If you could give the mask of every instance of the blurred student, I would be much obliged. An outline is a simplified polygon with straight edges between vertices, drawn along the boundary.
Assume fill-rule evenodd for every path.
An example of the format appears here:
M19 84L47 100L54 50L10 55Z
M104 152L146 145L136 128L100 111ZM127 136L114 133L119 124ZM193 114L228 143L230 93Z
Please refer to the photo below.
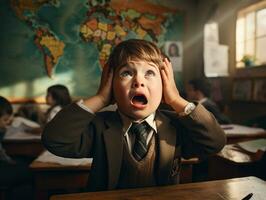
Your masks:
M21 124L26 125L26 129L23 130L27 132L34 134L38 134L42 133L43 126L45 126L50 120L54 118L57 113L63 108L68 105L72 102L68 88L63 85L57 84L51 86L47 88L46 97L46 103L49 107L44 115L44 116L41 117L42 121L39 126L35 126L37 125L33 123L28 120L25 120L25 118L21 119L21 118L18 119L19 123L14 124L17 126L16 124ZM29 111L25 112L25 108L23 113L25 117L30 117L29 113L31 112Z
M5 134L7 130L7 129L12 122L13 117L12 115L13 111L11 103L5 98L1 96L0 97L0 187L6 187L11 188L24 186L28 184L30 185L32 180L32 176L28 166L29 163L24 160L20 158L13 158L9 157L3 148L2 143ZM11 192L6 195L9 197L15 195Z
M30 120L39 124L41 124L43 121L43 117L44 117L39 107L37 102L34 100L28 100L20 106L15 114L16 117L22 117L26 119Z
M5 163L3 162L10 164L15 164L15 162L12 158L7 155L2 145L2 142L8 126L12 123L12 121L13 115L12 117L13 110L11 105L9 101L3 97L1 95L0 98L0 163Z
M212 113L220 124L226 124L230 123L230 119L222 113L216 103L210 99L210 92L211 86L209 82L206 81L208 80L202 79L193 79L189 81L187 86L186 89L186 94L188 99L192 101L196 101L202 104L206 109Z
M44 119L44 115L41 111L37 103L33 100L28 100L19 107L17 111L14 115L13 121L10 127L9 126L8 134L15 134L22 131L22 132L26 132L36 134L40 134L42 130L41 126L43 125Z
M221 112L219 108L215 102L210 99L210 95L211 87L210 83L205 79L191 79L186 86L186 93L187 99L192 100L190 101L195 101L203 105L208 111L212 113L218 122L218 123L222 124L226 124L230 123L230 120L223 114ZM203 159L200 163L194 165L193 168L193 181L207 181L208 179L208 161L207 159Z
M63 108L68 105L72 102L70 94L68 89L66 86L59 84L58 84L50 86L47 90L46 101L46 103L51 107L47 110L46 115L46 123L47 123L52 119L53 119L56 114Z

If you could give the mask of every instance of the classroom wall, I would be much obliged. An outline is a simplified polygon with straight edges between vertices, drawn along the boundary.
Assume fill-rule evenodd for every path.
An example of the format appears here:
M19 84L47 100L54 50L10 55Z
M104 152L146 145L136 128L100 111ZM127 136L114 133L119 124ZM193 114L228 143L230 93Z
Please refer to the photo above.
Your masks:
M251 75L255 77L260 76L266 77L266 69L252 69L243 71L235 69L235 22L237 10L259 0L247 0L243 1L235 0L175 0L155 1L153 2L158 2L162 5L175 8L180 12L184 14L184 26L182 31L183 37L183 69L179 78L184 83L193 78L204 77L203 58L203 28L205 23L209 20L214 20L218 22L219 28L220 44L229 45L229 77L213 78L210 81L219 81L221 85L221 92L223 96L223 100L229 107L229 116L236 122L243 122L251 118L265 114L266 110L266 105L262 103L252 103L236 102L232 100L232 85L234 77L242 76L243 77ZM97 77L90 78L89 74L91 70L85 71L73 62L73 66L77 74L76 79L66 79L67 83L72 83L72 85L68 85L72 90L72 86L79 90L81 90L78 86L85 85L91 88L87 95L91 95L96 91L99 80L100 70L94 66L94 74L98 74ZM37 65L27 71L29 72L26 78L31 80L27 85L28 91L34 90L33 84L34 80L33 74L37 72L40 77L46 73L40 64L33 63L26 63ZM19 79L19 74L28 70L24 68L15 69L14 66L9 66L15 74L6 74L7 70L3 70L2 66L6 61L1 59L1 77L6 76L10 81ZM43 95L45 95L45 84L48 80L50 85L59 81L54 76L52 79L38 80L38 86L42 88ZM92 55L88 54L86 55L92 60L96 60L99 58L89 57ZM2 48L0 53L4 56L6 50ZM9 52L17 47L13 46L9 48ZM43 62L43 60L37 59L38 63ZM183 87L179 85L179 89L183 91ZM73 60L79 60L78 57L74 57ZM87 92L82 91L81 94L85 94ZM77 75L82 74L83 78ZM3 85L3 78L0 83ZM25 32L25 36L30 37ZM64 67L58 71L64 70ZM14 63L17 59L13 59ZM88 82L84 82L87 78ZM74 87L73 83L77 83ZM32 94L26 94L30 96Z
M235 69L235 23L237 15L238 10L258 1L259 0L247 0L243 1L235 0L199 0L196 6L198 23L198 27L197 31L202 33L204 24L208 20L212 20L218 22L219 28L219 34L220 44L228 45L229 49L229 77L213 78L209 80L213 81L216 80L220 81L222 93L224 97L224 101L228 104L229 108L229 113L228 113L233 121L239 123L243 123L251 119L262 115L266 115L266 103L242 102L232 100L232 92L233 82L235 78L244 77L242 78L259 77L266 78L266 69L265 67L249 69ZM201 38L197 44L195 60L199 60L199 63L203 64L202 50L203 52L203 39ZM199 77L203 75L203 65L201 65L201 68Z

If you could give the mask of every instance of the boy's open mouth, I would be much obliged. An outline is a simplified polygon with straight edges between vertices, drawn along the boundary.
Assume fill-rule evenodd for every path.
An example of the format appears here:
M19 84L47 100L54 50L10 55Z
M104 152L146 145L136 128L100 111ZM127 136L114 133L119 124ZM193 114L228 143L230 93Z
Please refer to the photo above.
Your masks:
M132 104L136 106L142 106L147 104L148 102L146 96L142 94L140 94L133 96L133 98L131 100Z

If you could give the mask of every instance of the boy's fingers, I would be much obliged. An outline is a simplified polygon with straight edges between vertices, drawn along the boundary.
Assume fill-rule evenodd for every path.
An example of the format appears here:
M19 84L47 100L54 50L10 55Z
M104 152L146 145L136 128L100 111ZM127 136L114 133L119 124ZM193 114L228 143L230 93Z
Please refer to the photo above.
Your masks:
M172 66L171 62L166 59L166 64L168 69L170 73L174 70L172 70Z
M164 61L164 64L162 68L161 67L161 71L165 73L166 77L169 78L169 70L167 65Z
M162 68L161 73L162 80L164 87L165 85L168 81L167 82L168 78L164 69L163 70Z
M108 63L106 63L103 68L103 75L102 80L105 81L106 81L113 76L113 69L110 69Z
M174 76L173 74L173 70L171 62L168 61L168 59L166 59L165 63L167 67L168 71L167 69L168 76L169 78L173 78Z
M109 81L112 81L113 77L113 70L111 69L107 75L109 76L107 77Z

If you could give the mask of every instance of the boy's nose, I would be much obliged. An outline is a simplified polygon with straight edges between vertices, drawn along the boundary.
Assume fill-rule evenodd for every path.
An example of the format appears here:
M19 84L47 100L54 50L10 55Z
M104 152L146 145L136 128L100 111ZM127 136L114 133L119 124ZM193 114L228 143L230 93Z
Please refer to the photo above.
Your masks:
M136 82L132 85L136 88L139 87L144 87L144 84L143 83Z
M136 76L134 81L133 84L134 89L135 88L140 87L144 87L144 83L142 79L140 77Z

